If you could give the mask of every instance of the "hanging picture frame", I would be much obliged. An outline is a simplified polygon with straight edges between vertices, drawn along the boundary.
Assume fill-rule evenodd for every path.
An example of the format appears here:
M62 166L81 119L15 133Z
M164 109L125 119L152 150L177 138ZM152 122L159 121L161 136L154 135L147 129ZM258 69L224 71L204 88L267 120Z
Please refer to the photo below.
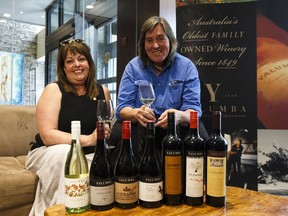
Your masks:
M0 51L0 84L1 82L0 91L0 103L3 104L12 104L19 105L23 103L23 91L24 69L24 54L5 52Z

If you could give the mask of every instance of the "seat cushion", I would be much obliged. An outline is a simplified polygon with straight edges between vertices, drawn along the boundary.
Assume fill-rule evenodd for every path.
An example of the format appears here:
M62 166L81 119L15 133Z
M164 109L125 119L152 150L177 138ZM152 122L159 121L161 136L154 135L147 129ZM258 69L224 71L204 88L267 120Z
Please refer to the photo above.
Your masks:
M36 116L35 114L36 110L36 106L22 106L4 105L0 105L0 135L1 139L0 144L0 156L13 156L15 157L28 154L31 146L28 144L32 141L34 141L34 138L37 133L36 120Z
M0 211L6 209L13 208L16 206L22 206L33 203L38 180L36 174L29 171L25 169L26 156L20 156L16 157L0 157L0 195L1 193L0 200Z

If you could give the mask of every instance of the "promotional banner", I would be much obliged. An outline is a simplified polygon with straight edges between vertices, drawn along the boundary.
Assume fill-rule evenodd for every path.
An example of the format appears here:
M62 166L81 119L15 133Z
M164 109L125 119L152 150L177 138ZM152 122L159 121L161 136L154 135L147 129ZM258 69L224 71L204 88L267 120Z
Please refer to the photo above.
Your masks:
M211 111L221 110L222 114L222 131L228 143L229 158L227 162L227 185L232 185L257 190L257 114L256 45L256 2L245 2L241 3L213 4L193 4L176 8L176 13L177 39L179 43L178 52L183 55L191 59L198 69L201 83L201 98L203 114L202 119L208 132L211 133L212 126Z
M259 122L261 127L258 128L258 191L284 196L288 196L288 129L288 117L287 113L288 107L288 87L287 83L288 79L288 15L286 11L288 0L278 0L276 4L274 0L263 0L258 2L257 7L257 97L257 110Z

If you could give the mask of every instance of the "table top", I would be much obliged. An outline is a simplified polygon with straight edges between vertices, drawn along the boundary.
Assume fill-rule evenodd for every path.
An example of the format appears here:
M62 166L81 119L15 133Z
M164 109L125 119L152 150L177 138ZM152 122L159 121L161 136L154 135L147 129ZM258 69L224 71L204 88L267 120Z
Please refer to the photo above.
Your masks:
M118 216L161 216L166 215L170 216L175 215L187 216L194 215L208 215L219 216L225 215L252 216L259 215L263 216L267 215L288 216L288 198L250 190L235 187L227 186L227 198L226 207L218 208L212 207L205 204L201 206L197 207L193 207L188 205L183 204L178 206L169 206L163 205L162 207L151 209L149 209L138 206L132 209L122 209L115 207L110 210L104 211L98 211L90 210L76 215L81 216L85 216L101 214L101 216L109 215ZM48 216L55 216L74 215L76 214L70 214L65 211L65 206L62 204L48 207L43 215Z

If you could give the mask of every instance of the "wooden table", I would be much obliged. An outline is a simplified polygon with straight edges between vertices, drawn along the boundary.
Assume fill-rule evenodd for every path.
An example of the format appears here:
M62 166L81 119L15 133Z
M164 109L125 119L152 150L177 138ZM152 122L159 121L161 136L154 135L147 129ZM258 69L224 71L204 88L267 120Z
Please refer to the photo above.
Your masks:
M89 210L80 214L70 214L65 211L64 205L57 205L47 208L44 214L46 216L54 216L75 215L84 216L99 215L103 216L107 215L120 216L166 216L179 215L183 216L200 215L211 215L215 216L219 215L255 216L264 216L268 215L279 216L288 216L288 198L268 194L240 188L228 186L227 189L227 199L226 208L216 208L209 206L205 205L198 207L192 207L184 204L177 206L168 206L164 205L160 208L150 209L143 208L139 206L135 208L131 209L121 209L114 207L113 209L106 211L99 211Z

